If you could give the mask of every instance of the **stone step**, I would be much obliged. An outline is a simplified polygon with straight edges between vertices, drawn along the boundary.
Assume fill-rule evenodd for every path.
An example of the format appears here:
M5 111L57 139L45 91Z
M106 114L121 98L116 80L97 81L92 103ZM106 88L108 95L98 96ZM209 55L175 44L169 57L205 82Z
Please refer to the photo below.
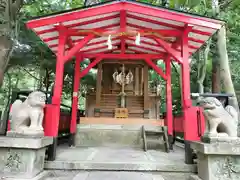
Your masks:
M196 168L196 164L190 165L184 163L184 150L180 148L174 147L174 151L167 153L162 150L150 150L144 153L143 149L131 148L117 147L119 148L107 147L80 147L70 148L67 146L61 146L57 148L56 159L55 161L46 161L44 168L48 170L71 170L102 171L114 171L147 172L160 172L191 173L195 173L197 169Z
M172 164L166 164L154 162L104 162L82 161L59 161L55 160L57 161L47 161L46 160L44 169L51 170L57 169L60 170L81 170L88 171L86 170L93 171L116 171L137 172L167 172L184 173L182 172L189 173L195 173L196 171L196 165L189 165L182 163L182 165L181 166Z
M167 128L163 126L158 126L153 128L151 127L143 126L142 128L143 140L144 146L144 150L147 151L148 149L148 145L151 144L161 143L163 142L165 149L165 151L169 153L170 152L168 139L167 132Z
M105 180L114 180L112 179L119 180L174 180L172 179L181 180L188 180L189 178L192 174L190 173L161 173L133 172L112 171L63 171L57 171L59 172L54 174L57 176L45 179L46 180L100 180L98 179Z

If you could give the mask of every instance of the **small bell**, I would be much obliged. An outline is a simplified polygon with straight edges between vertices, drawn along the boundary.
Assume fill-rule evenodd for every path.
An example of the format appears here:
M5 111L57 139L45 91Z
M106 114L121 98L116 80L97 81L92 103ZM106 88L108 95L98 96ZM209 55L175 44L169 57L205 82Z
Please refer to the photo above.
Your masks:
M135 44L139 46L140 44L140 33L138 33L135 40Z
M110 50L113 48L111 40L111 35L109 35L108 38L107 43L109 51Z

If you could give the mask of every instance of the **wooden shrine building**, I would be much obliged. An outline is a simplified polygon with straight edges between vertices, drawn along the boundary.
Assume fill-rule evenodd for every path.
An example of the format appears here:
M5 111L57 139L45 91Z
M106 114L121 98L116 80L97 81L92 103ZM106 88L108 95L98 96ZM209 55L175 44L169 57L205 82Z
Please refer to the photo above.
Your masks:
M138 61L130 60L126 61L122 60L115 60L109 61L104 60L98 64L97 83L96 91L87 95L86 104L86 117L95 117L99 116L104 117L113 117L117 116L116 108L122 108L123 112L120 114L124 116L124 107L127 110L126 117L141 118L146 118L157 119L160 117L156 113L156 109L160 109L156 105L160 97L155 93L149 92L148 85L148 72L149 66L143 61Z
M225 24L222 21L176 11L143 3L132 1L123 1L112 1L91 6L58 13L34 19L27 22L27 26L35 32L49 47L56 56L56 71L54 91L51 104L47 107L45 116L46 122L44 127L46 136L57 136L59 121L60 106L63 83L64 64L74 59L75 63L74 84L74 89L72 99L72 109L71 132L74 135L76 131L76 126L77 122L76 117L79 87L81 78L87 74L91 68L98 68L96 90L87 95L86 115L89 117L110 117L121 116L128 117L129 121L133 118L145 119L158 119L158 110L157 103L159 99L155 91L153 94L148 87L148 71L150 68L156 71L166 82L166 124L169 136L173 136L172 94L171 96L171 61L175 61L181 66L182 92L182 105L184 120L183 124L184 128L184 137L185 141L197 140L198 127L191 101L190 94L190 57L194 53L218 30ZM81 69L80 64L86 58L92 60L86 69ZM157 60L162 60L165 64L165 71L156 65Z

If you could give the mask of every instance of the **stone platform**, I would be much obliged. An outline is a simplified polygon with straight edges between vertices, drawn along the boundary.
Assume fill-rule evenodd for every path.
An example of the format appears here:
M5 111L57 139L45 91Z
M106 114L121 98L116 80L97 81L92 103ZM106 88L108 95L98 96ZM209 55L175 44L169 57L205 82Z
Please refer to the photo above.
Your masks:
M133 172L113 171L63 171L56 170L50 172L55 175L53 176L43 180L189 180L189 175L190 177L191 173L172 173L164 172L160 173L152 172Z
M70 148L66 146L62 146L57 149L57 155L55 161L49 161L45 163L45 169L52 170L58 169L59 170L75 170L108 171L133 171L144 172L148 171L159 172L173 172L180 173L184 172L188 173L192 173L196 172L196 166L184 164L184 150L178 147L174 147L174 152L168 153L161 151L151 150L144 152L143 150L130 148L115 148L103 147L81 148L78 147L74 148Z
M100 147L98 146L106 147L110 147L117 148L115 147L123 148L121 147L128 148L136 148L143 149L143 147L142 126L144 125L145 130L160 130L161 125L145 124L140 124L87 124L80 124L77 126L76 141L76 146L79 147ZM161 144L163 144L163 140L159 139L160 144L161 145L152 143L153 144L149 144L150 147L157 149L162 148Z

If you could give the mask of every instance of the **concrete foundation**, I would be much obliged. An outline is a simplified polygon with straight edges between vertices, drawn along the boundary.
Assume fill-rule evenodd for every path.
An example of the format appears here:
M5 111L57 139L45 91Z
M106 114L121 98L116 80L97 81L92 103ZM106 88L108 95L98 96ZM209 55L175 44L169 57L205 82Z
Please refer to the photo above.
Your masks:
M78 132L76 135L76 146L81 147L95 147L99 146L112 147L128 147L143 148L143 142L141 136L141 126L134 126L114 125L78 125Z
M43 172L45 158L45 154L46 148L49 145L53 142L52 138L47 137L37 138L30 138L24 137L26 138L15 137L17 138L11 137L0 137L0 175L6 179L16 179L14 180L23 179L42 179L48 174Z
M192 148L197 151L198 163L198 176L192 176L191 179L194 180L239 180L240 178L240 139L238 138L230 138L223 140L224 139L212 138L207 142L211 142L209 143L197 142L193 142L191 145Z
M76 137L76 146L79 147L100 147L98 146L107 147L119 147L124 148L122 147L143 149L143 148L142 125L107 125L96 124L92 125L78 125L78 127ZM162 137L157 141L151 141L149 140L148 144L148 148L153 149L164 149L162 145L163 145L163 142ZM158 128L157 126L145 125L144 124L145 130L146 130Z

